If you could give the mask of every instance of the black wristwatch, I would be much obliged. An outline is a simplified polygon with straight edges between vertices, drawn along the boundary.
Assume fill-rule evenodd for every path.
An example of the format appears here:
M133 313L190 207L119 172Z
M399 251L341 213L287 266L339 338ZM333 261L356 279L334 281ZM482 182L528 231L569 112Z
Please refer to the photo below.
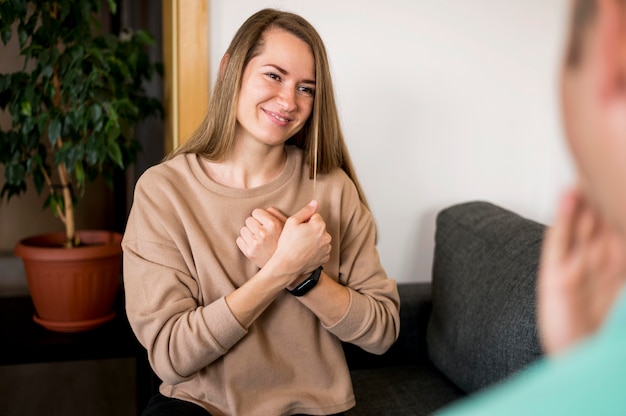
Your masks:
M297 297L302 296L308 292L314 287L315 287L319 280L323 268L324 267L320 266L312 272L312 273L308 278L295 288L292 290L288 290L288 292Z

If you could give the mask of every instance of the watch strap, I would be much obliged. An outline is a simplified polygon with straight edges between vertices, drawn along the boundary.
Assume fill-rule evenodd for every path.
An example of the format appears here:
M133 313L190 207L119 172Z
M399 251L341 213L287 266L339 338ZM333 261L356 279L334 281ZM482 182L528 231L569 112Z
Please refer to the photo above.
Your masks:
M314 287L315 287L319 280L323 268L324 267L320 266L312 272L310 276L296 287L292 290L288 290L288 292L297 297L302 296L310 291Z

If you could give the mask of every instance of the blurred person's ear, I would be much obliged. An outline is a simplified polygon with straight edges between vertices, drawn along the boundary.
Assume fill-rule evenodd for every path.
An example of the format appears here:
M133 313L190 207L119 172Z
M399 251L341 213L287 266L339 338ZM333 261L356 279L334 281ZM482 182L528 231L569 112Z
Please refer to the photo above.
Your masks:
M619 0L598 0L597 35L592 42L596 43L593 48L593 59L597 59L598 63L596 77L596 91L603 107L609 106L614 111L622 113L620 117L626 119L626 6L624 2Z

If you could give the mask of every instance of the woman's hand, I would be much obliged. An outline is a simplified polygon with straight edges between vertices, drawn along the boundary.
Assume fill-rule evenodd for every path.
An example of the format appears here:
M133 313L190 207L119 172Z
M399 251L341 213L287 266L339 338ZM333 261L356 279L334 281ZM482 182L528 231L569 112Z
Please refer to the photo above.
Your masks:
M540 337L546 354L555 354L563 351L577 342L595 332L603 323L623 284L626 270L626 245L622 236L611 228L588 203L578 190L573 190L564 195L560 204L554 226L547 231L543 245L538 281L538 317Z
M248 218L237 243L244 254L258 265L264 264L256 274L240 287L225 297L226 301L234 316L243 327L248 328L285 288L297 283L304 273L310 274L314 269L330 260L331 238L326 231L326 225L322 217L317 213L318 207L317 201L312 201L295 214L286 219L276 210L255 210L252 216L253 220ZM339 301L329 302L327 298L317 302L322 305L313 311L323 320L333 322L336 316L343 316L350 298L347 288L339 285L330 278L325 277L326 286L335 290L340 287L343 291L333 299L343 296ZM320 286L323 286L324 274L320 279ZM282 232L278 229L282 223Z
M236 242L241 252L259 268L263 268L270 258L277 253L276 261L280 262L287 273L307 274L329 260L331 247L331 237L326 231L326 225L321 215L317 213L318 205L317 201L312 201L291 217L287 217L275 208L261 209L255 209L250 217L246 218L245 225L241 230Z
M277 209L271 207L267 209L255 209L250 217L246 219L244 227L240 230L240 234L236 240L236 243L243 254L256 265L259 269L263 267L275 251L287 217Z
M272 258L285 273L299 275L310 273L315 269L329 260L331 248L331 236L326 230L326 224L322 217L317 211L319 206L318 202L314 200L286 220L274 254Z

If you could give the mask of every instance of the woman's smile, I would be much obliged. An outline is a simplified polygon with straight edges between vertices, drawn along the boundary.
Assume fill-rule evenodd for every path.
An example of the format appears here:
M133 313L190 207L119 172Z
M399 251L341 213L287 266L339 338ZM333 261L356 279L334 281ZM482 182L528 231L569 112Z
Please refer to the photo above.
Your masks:
M286 126L291 120L291 119L285 116L281 116L280 114L264 109L263 110L266 115L267 115L270 120L271 121L280 126Z

